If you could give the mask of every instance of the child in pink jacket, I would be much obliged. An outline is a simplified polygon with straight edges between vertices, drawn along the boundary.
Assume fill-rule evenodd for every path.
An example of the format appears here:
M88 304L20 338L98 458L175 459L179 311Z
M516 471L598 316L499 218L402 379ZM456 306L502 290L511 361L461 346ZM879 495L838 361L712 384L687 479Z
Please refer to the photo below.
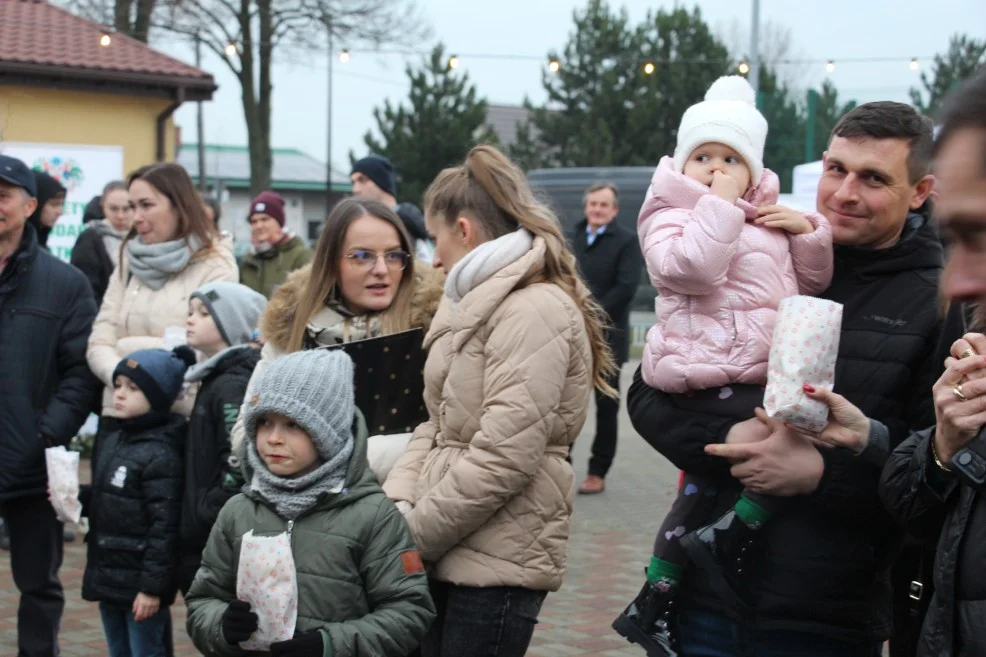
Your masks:
M767 122L755 107L754 92L744 78L733 76L718 79L708 90L704 101L690 107L682 118L675 155L660 160L638 218L638 234L650 279L659 294L655 302L657 322L648 333L642 361L642 377L647 384L668 393L681 393L682 406L692 404L704 411L745 419L752 402L735 394L729 384L766 384L769 351L779 302L789 295L822 293L832 281L832 233L826 218L814 213L805 214L777 205L779 184L777 176L762 164ZM718 527L688 534L704 523L707 504L716 493L705 481L686 473L678 496L658 534L643 590L613 625L620 634L645 648L648 655L674 655L668 611L689 558L699 567L713 567L700 557L714 550ZM770 498L744 492L733 509L747 541L764 524L778 503Z

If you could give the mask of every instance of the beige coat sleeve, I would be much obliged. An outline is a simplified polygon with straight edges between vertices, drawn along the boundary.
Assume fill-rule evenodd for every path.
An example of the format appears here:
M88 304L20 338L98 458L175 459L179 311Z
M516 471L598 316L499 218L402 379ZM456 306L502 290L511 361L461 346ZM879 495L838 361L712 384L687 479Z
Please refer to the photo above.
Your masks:
M92 328L87 349L87 361L92 372L105 386L112 386L112 373L120 359L117 353L119 309L125 294L126 282L121 276L120 268L115 268L112 274L98 314Z
M571 355L572 337L576 329L571 315L554 303L546 303L543 296L515 295L487 339L485 346L485 366L480 427L463 456L457 460L439 482L418 501L407 519L424 560L435 562L465 538L487 523L511 498L524 490L542 465L551 430L544 418L558 409L564 391Z
M402 455L398 460L387 476L383 486L385 494L393 500L415 503L415 491L424 462L428 454L435 445L435 439L438 433L438 421L430 418L416 428Z

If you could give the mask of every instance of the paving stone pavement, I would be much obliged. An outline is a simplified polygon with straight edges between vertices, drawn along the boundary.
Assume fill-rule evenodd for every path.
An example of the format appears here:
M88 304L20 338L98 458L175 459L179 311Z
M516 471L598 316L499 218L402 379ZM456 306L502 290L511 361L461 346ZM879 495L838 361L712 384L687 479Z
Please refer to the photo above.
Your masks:
M621 413L620 440L615 464L607 480L607 492L598 496L576 498L566 578L560 591L547 597L528 657L641 657L643 652L623 640L609 628L613 619L639 590L654 534L671 501L677 479L676 470L642 441L629 424L624 401ZM95 657L107 654L97 605L80 600L81 580L85 564L84 544L79 540L66 546L65 561L61 573L67 599L61 634L61 645L63 657ZM0 655L16 655L16 614L18 595L10 575L9 558L0 557ZM574 451L577 484L585 474L594 428L594 408L590 408L589 418ZM193 656L197 654L184 632L185 609L179 598L172 609L175 631L176 656ZM625 396L636 362L625 366L621 390Z

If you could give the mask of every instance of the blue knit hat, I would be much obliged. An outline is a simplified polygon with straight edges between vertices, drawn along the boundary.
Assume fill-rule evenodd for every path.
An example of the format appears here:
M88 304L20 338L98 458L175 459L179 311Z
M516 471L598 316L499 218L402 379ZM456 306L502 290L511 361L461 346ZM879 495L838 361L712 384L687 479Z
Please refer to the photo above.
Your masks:
M134 352L125 357L116 367L113 373L113 381L119 374L128 377L144 394L154 411L166 411L171 408L181 391L186 370L195 363L195 354L189 347L182 345L171 351L160 349L147 349Z

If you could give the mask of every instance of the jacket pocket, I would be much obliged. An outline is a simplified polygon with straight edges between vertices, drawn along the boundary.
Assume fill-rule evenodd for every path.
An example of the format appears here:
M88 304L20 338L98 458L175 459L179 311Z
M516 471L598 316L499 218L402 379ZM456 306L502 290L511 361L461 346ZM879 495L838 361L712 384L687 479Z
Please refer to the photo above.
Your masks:
M147 540L133 537L109 536L99 536L97 543L100 549L113 550L117 550L133 552L143 552L147 546Z

